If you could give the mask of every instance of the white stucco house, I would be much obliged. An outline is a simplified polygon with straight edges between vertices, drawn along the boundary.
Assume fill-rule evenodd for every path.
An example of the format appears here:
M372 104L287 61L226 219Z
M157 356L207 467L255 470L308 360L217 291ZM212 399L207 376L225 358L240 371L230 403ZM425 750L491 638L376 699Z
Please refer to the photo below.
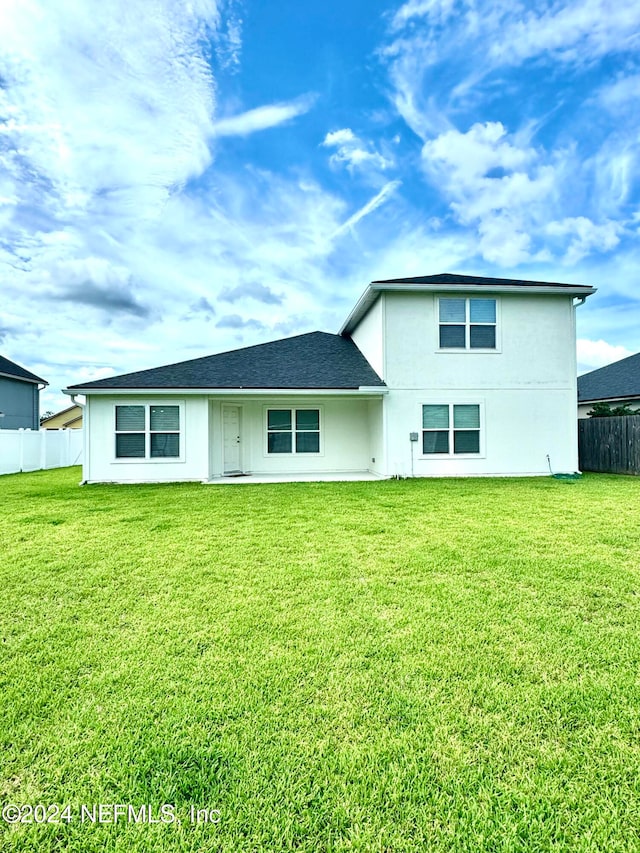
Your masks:
M595 289L579 285L445 274L371 282L337 334L315 332L171 365L69 386L64 393L85 396L84 482L222 481L243 475L244 480L288 478L505 475L548 475L550 458L554 471L577 471L575 310Z

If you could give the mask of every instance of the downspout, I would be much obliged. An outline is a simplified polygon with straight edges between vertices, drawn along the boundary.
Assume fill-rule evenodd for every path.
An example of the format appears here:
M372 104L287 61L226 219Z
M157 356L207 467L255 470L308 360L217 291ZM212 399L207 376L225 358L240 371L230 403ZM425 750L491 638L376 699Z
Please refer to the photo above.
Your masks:
M574 357L575 361L574 365L575 385L576 392L575 403L574 438L576 450L576 454L578 454L578 410L577 387L577 344L576 309L584 304L587 297L583 296L575 297L572 303L573 311L574 347ZM579 469L579 458L575 458L575 467L574 478L580 476ZM552 471L549 455L547 455L548 464L552 476L558 478L562 478L562 475L554 474Z
M40 401L39 396L41 391L42 391L47 387L48 383L46 382L37 383L37 391L34 396L33 405L33 413L34 417L32 422L36 425L34 429L39 430L40 428Z

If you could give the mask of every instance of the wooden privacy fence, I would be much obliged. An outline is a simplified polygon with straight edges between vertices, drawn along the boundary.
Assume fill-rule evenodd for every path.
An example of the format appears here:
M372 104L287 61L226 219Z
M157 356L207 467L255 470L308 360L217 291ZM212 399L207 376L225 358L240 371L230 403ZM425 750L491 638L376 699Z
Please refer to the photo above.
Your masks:
M578 419L579 466L581 470L599 472L629 474L640 474L640 415Z

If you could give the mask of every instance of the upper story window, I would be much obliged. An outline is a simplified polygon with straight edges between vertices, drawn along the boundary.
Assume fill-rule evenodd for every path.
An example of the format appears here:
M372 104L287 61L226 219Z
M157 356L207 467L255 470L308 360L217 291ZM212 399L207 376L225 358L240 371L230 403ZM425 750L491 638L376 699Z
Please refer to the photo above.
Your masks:
M443 297L438 299L439 305L439 348L444 349L496 349L496 299L490 298L455 298Z

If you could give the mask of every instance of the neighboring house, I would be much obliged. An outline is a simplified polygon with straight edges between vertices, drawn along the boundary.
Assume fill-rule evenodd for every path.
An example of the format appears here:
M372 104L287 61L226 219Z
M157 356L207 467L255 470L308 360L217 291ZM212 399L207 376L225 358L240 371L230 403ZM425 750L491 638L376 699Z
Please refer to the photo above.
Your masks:
M577 469L575 307L596 291L587 286L446 274L370 283L338 334L316 332L175 364L71 386L64 393L86 395L84 474L85 482L208 481L226 475L251 474L262 477L349 476L543 475L549 473L548 456L555 471L570 472Z
M82 411L82 407L78 405L72 405L72 406L41 420L40 425L42 429L52 430L63 429L82 429L83 422Z
M640 353L638 353L578 377L578 418L585 418L595 402L608 403L613 407L627 403L633 409L640 408Z
M0 355L0 429L17 429L21 428L39 430L39 392L49 383L17 364Z

